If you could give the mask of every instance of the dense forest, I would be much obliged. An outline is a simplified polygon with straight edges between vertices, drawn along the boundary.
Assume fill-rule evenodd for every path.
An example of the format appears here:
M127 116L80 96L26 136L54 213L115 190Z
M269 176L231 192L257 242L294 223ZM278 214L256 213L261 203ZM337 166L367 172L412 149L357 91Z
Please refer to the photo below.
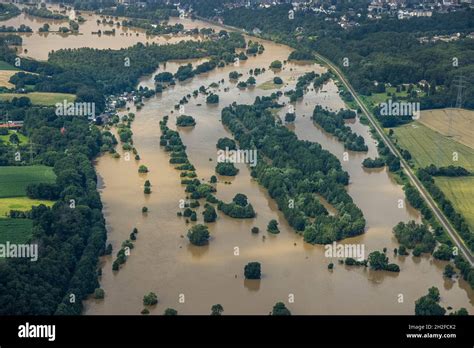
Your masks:
M222 114L222 123L231 130L241 149L256 149L258 154L257 166L253 168L251 173L276 201L280 210L293 228L304 236L306 242L323 244L364 233L365 220L360 209L355 205L345 189L349 181L348 174L341 169L340 163L334 155L323 149L319 144L297 139L296 135L283 126L276 123L272 114L268 108L275 107L276 103L271 97L257 97L253 105L232 105L223 109ZM330 204L337 208L338 212L337 216L330 216L316 195L324 197Z
M110 7L116 5L116 0L51 0L52 3L59 3L60 5L65 4L68 6L72 6L77 10L86 10L90 11L97 10L97 9Z
M157 1L153 3L148 3L146 8L137 5L125 6L123 4L119 4L112 8L107 8L100 12L103 15L115 16L124 17L146 19L154 21L167 20L171 17L176 17L180 14L176 8L176 7L171 4L167 4L163 1Z

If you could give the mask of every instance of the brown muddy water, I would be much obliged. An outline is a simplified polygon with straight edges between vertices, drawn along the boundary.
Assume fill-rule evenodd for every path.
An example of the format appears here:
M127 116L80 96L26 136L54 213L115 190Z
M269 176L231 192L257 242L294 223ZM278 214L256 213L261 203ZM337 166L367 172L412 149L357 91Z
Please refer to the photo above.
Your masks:
M29 26L34 31L31 33L14 33L21 36L23 40L23 45L17 49L21 56L26 56L34 58L38 60L47 60L49 52L61 49L71 49L84 47L88 47L100 49L117 49L129 47L139 42L160 43L158 44L175 43L184 40L202 40L202 36L184 36L180 34L173 35L147 36L144 29L136 28L118 27L114 24L117 22L121 23L124 18L120 17L117 19L113 18L114 25L104 24L98 24L96 20L102 20L102 17L93 13L89 12L80 11L80 14L86 21L80 25L78 34L63 34L57 32L60 27L69 27L68 20L52 20L32 16L22 13L18 16L5 21L1 21L0 25L11 26L17 28L22 24ZM93 32L111 30L116 29L115 35L103 35L92 34ZM42 27L47 22L50 26L50 32L46 33L39 33L38 29ZM59 5L48 4L47 8L53 11L60 11ZM17 4L18 7L22 8L26 6ZM69 15L69 11L66 11L64 15ZM112 17L107 17L108 22Z
M86 314L137 314L142 308L142 296L150 291L157 292L160 302L150 313L161 314L167 307L176 308L180 314L208 314L213 303L222 303L226 314L267 314L275 302L283 300L294 314L413 314L415 300L427 292L428 287L435 285L441 290L443 306L473 308L474 295L464 281L445 281L441 275L445 264L428 258L394 257L392 250L398 246L391 231L396 222L421 219L418 213L404 202L404 208L398 208L399 199L405 200L402 189L385 170L364 170L360 164L366 156L376 157L376 149L367 127L357 122L350 126L365 138L369 146L369 154L349 153L349 161L343 161L344 146L312 124L310 116L316 102L336 110L344 106L334 83L330 82L320 91L309 91L303 100L295 104L297 119L293 128L299 138L318 142L337 156L351 176L349 192L367 219L367 230L364 235L346 240L342 243L363 243L366 254L386 247L391 261L400 265L401 273L395 274L342 266L324 256L324 247L308 245L287 224L268 194L251 178L247 166L239 164L240 173L234 178L219 178L217 197L229 202L236 193L245 193L257 212L257 218L248 220L233 219L220 214L216 223L209 224L212 239L207 247L192 247L184 236L190 226L176 216L180 199L185 199L184 188L180 183L179 173L168 163L169 157L159 146L159 121L165 115L170 115L169 125L173 127L177 113L172 108L181 98L196 89L224 79L216 91L220 96L219 106L207 106L202 95L185 105L185 113L196 117L197 125L192 129L180 130L191 162L195 165L199 178L207 180L213 175L217 155L215 145L219 137L230 136L220 121L221 108L233 102L252 103L257 95L268 95L276 90L261 90L258 85L272 79L275 74L272 70L257 76L257 87L240 91L228 78L228 72L236 70L243 74L241 80L247 78L249 69L267 67L275 59L286 60L291 48L262 40L265 46L265 53L241 63L238 67L228 66L179 84L147 102L133 123L134 141L144 164L149 167L150 173L142 177L137 174L138 163L114 159L107 155L98 159L97 170L105 184L101 190L111 240L116 250L135 225L140 231L136 246L124 267L118 272L111 272L112 257L104 257L101 283L107 294L103 301L90 300L86 304ZM323 68L313 64L288 64L278 74L286 82L284 89L293 88L298 76L309 71L323 72ZM250 261L261 261L263 276L260 281L244 281L243 268ZM281 231L279 235L270 235L264 231L269 219L278 219ZM145 177L153 184L153 192L148 198L142 193ZM158 70L174 72L182 62L170 62ZM142 79L141 85L153 87L153 75ZM250 228L257 225L261 231L258 235L251 235ZM145 204L150 210L147 216L142 216L140 209ZM210 26L206 23L185 21L187 25ZM327 266L331 261L336 263L334 271L328 271ZM403 295L403 302L399 303L399 294ZM222 91L229 86L230 92Z
M192 223L186 224L184 218L177 217L180 201L187 198L178 173L169 162L169 155L159 147L159 122L165 114L170 116L169 127L174 128L177 111L172 112L179 99L202 86L225 79L215 91L221 98L218 106L206 105L205 96L200 95L185 105L185 114L194 116L198 124L193 128L180 130L190 160L196 168L198 177L207 181L214 172L217 154L216 143L219 138L232 135L222 126L220 115L222 108L232 103L253 103L256 96L268 95L277 90L263 90L258 86L278 75L285 81L284 90L293 89L298 76L310 71L323 72L324 68L312 63L287 63L280 72L267 71L256 77L257 87L240 90L228 78L229 72L235 70L243 74L240 80L247 79L251 68L267 68L273 59L286 60L291 51L289 47L259 39L265 45L265 52L246 61L197 76L164 91L162 95L151 98L140 111L136 111L136 118L132 126L134 143L141 157L140 161L116 159L106 154L97 160L96 168L108 231L108 239L114 248L113 256L101 258L103 274L99 282L106 293L104 301L89 300L85 302L85 314L139 314L143 307L143 296L152 290L159 296L159 303L151 309L151 314L162 314L166 308L175 308L179 314L209 314L212 304L221 303L225 314L268 314L276 302L283 301L294 314L414 314L414 300L427 293L429 287L436 286L440 289L442 306L466 307L470 313L474 312L474 293L463 280L446 280L441 276L446 263L427 257L394 257L392 250L398 246L391 229L400 221L420 220L420 215L405 202L402 189L386 170L365 170L360 164L365 157L376 157L376 149L367 127L356 121L350 126L364 137L369 147L368 153L349 152L345 162L343 145L312 123L310 117L316 103L336 110L344 106L332 81L318 91L310 89L303 99L295 104L297 117L294 125L287 126L301 139L317 142L337 156L351 178L348 192L362 210L367 221L366 234L340 242L365 245L365 258L372 251L386 247L390 261L398 264L402 271L397 274L341 265L335 259L324 257L325 246L308 244L288 226L283 216L265 190L252 179L246 164L236 164L240 171L235 178L218 177L217 198L229 202L236 193L245 193L257 212L257 218L245 220L233 219L218 212L218 221L208 224L212 239L207 247L192 247L185 236ZM185 37L161 37L146 38L143 32L128 30L135 35L121 35L123 28L118 29L116 36L93 36L89 33L105 26L96 24L97 16L85 14L86 23L80 26L81 35L23 34L27 56L45 60L49 51L64 48L87 47L118 49L149 40L160 42L176 42ZM112 271L113 257L135 226L139 231L138 238L125 265L117 272ZM252 260L262 263L262 279L258 281L245 281L243 267ZM17 26L25 23L35 31L47 21L22 15L1 24ZM216 27L206 22L176 19L184 24L186 28ZM278 220L281 233L277 235L267 234L266 227L270 219ZM175 72L180 65L188 61L164 63L157 71ZM151 180L152 194L147 197L142 193L145 179ZM154 87L153 75L142 78L140 85ZM137 174L139 164L146 164L151 172L145 175ZM250 231L253 226L260 227L260 234L254 235ZM202 208L198 208L198 223L202 223ZM150 208L147 215L140 213L143 206ZM335 269L329 272L327 265L334 261ZM278 113L281 117L288 111L284 108ZM190 61L196 65L204 60ZM404 206L398 207L401 198Z

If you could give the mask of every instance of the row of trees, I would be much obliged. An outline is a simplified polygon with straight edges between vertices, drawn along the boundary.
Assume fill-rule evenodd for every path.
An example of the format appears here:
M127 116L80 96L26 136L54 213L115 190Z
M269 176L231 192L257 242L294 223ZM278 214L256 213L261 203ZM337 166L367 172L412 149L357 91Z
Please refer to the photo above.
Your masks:
M431 165L423 169L427 172L426 173L432 176L446 176L451 177L468 176L471 174L468 170L463 167L450 165L446 167L436 167L435 165L431 164Z

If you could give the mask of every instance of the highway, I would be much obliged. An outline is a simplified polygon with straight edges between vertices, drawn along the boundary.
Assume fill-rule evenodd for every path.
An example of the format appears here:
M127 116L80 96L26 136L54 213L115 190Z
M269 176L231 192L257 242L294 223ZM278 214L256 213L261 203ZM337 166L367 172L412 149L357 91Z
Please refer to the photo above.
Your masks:
M341 71L330 61L324 57L316 53L314 54L318 59L326 64L338 77L347 89L350 92L364 114L368 119L381 138L395 156L399 158L402 166L410 181L413 186L416 187L420 194L434 213L438 220L448 233L457 248L468 261L472 268L474 265L474 258L469 249L464 242L461 237L444 214L439 208L434 200L416 176L412 169L401 155L391 140L385 133L374 117L361 100L352 86L347 80Z

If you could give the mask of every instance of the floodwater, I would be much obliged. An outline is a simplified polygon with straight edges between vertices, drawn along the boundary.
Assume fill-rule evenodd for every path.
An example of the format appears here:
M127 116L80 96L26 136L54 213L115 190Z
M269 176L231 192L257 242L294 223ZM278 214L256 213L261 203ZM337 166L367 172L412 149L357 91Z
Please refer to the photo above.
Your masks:
M117 21L121 23L124 18L107 17L106 21L113 20L114 24L107 24L97 23L98 20L102 21L103 17L90 12L79 11L80 14L86 21L80 25L78 34L65 34L57 32L60 27L69 27L68 20L51 20L32 16L22 13L18 16L5 21L1 21L0 25L11 26L18 28L22 23L28 26L34 31L31 33L14 33L21 36L23 40L23 45L17 49L20 55L34 58L38 60L47 60L49 52L61 49L71 49L84 47L88 47L100 49L119 49L132 46L140 42L145 43L157 43L161 44L176 43L185 40L202 40L203 38L199 35L185 37L179 34L171 35L147 36L144 29L116 26ZM46 22L50 25L50 32L44 33L37 32ZM55 11L60 11L59 5L47 5L48 9ZM113 35L106 35L102 33L105 31L111 31L113 28L117 32ZM97 33L101 29L102 35L93 34L93 32ZM16 4L18 7L22 8L26 6ZM64 14L62 15L70 15L68 11Z
M174 106L182 97L203 86L224 80L215 91L220 97L220 105L206 105L205 96L191 97L184 113L193 116L198 123L193 129L179 129L191 163L195 166L199 178L208 181L213 174L217 156L216 143L219 138L232 135L222 126L220 115L222 108L232 103L253 103L256 96L268 95L277 90L263 90L258 86L278 75L285 81L284 90L293 89L298 76L310 71L324 72L324 68L312 63L288 63L277 73L270 70L256 77L257 87L240 90L228 78L229 71L237 71L243 74L240 80L247 79L251 68L267 68L272 60L286 60L291 51L289 47L259 39L265 45L265 52L237 65L220 68L181 83L148 100L140 111L130 108L137 116L132 126L134 143L141 157L140 161L116 159L107 154L99 158L96 165L108 232L108 239L114 248L113 256L102 257L101 263L103 274L100 281L106 295L104 300L89 300L85 302L85 314L140 314L143 296L152 290L158 295L159 303L151 309L151 314L162 314L166 308L174 308L181 314L209 314L211 305L221 303L225 314L268 314L276 302L283 301L294 314L414 314L414 301L426 293L429 287L436 286L441 290L441 305L474 310L474 293L462 279L446 280L441 276L446 263L427 257L395 257L392 250L398 246L391 229L400 221L420 220L420 215L405 202L402 189L385 169L365 170L360 164L365 157L376 157L376 149L367 127L356 121L350 124L354 131L363 136L369 146L368 153L345 152L342 144L310 121L312 111L317 103L335 110L344 106L332 81L317 91L310 89L303 99L294 104L297 116L294 125L287 126L301 139L317 142L337 156L350 176L349 193L362 210L367 221L366 234L340 242L349 244L362 243L365 248L365 258L371 252L386 247L390 261L400 265L401 273L377 272L361 267L350 267L338 264L336 259L325 257L325 246L308 244L288 226L283 216L265 190L252 179L247 165L238 164L239 174L233 178L219 177L216 197L229 202L236 193L246 194L257 213L257 218L244 220L229 218L218 211L218 221L208 224L212 239L207 247L192 247L185 236L192 223L186 224L185 219L177 216L180 200L187 199L178 173L169 162L169 155L159 147L159 121L166 115L170 116L168 125L174 129L176 113ZM36 33L25 39L24 47L33 58L46 59L48 51L66 47L121 48L145 40L145 36L90 37L88 32L98 29L94 16L80 27L83 34L63 38L56 34L41 37ZM138 238L125 265L116 273L111 270L115 254L135 226L139 229ZM262 280L244 281L243 267L253 260L262 264ZM17 26L13 21L39 27L43 21L22 15L4 23ZM277 235L267 234L266 227L271 218L278 221L281 233ZM157 72L167 71L174 72L185 61L164 63ZM180 20L188 28L214 26L204 21ZM152 194L147 196L142 193L145 179L151 180ZM140 85L154 87L153 75L141 78ZM145 175L136 172L140 164L146 164L151 172ZM254 225L261 229L258 235L249 232ZM335 264L334 271L326 268L331 261ZM150 211L145 215L140 211L146 205ZM197 223L203 223L200 207ZM288 111L284 107L279 113L282 117ZM194 60L195 65L205 60ZM283 96L279 101L288 102ZM118 152L124 154L119 145Z

